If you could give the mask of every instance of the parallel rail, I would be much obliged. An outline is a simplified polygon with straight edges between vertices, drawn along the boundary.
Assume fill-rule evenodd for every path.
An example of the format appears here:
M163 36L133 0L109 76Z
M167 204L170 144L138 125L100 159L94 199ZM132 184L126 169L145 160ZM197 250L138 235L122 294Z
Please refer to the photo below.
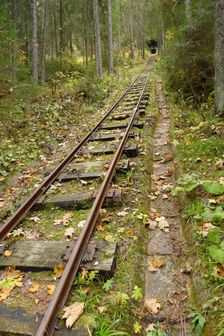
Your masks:
M35 334L37 336L50 336L54 335L57 312L64 306L69 294L75 277L79 269L80 264L86 251L87 246L95 227L99 214L111 183L126 143L129 137L133 124L138 113L139 107L147 85L149 74L149 66L147 66L145 72L137 77L109 110L102 118L88 133L80 142L65 158L20 207L0 228L0 241L4 240L9 232L17 226L28 212L38 200L48 189L54 182L62 172L74 158L75 156L91 138L95 131L99 129L107 118L119 105L131 90L139 91L139 97L134 107L129 121L118 146L94 201L87 219L83 228L74 247L52 298ZM138 81L141 85L141 90L139 90Z
M141 73L123 93L110 109L106 113L101 119L88 133L78 144L50 174L46 178L36 190L31 195L17 210L0 228L0 242L4 240L7 236L22 220L37 201L49 188L56 180L61 173L66 167L74 158L74 157L84 146L90 139L94 132L98 130L107 117L113 112L133 86L138 80L141 75Z

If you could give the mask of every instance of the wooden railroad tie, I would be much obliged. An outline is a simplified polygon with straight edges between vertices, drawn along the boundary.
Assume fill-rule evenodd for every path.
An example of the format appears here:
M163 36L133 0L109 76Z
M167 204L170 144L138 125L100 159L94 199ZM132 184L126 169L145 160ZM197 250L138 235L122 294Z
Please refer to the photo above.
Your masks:
M87 192L71 194L66 195L50 196L49 197L45 196L41 197L35 204L31 210L39 210L46 206L50 206L62 208L67 209L86 209L90 208L97 194L97 190L96 192ZM117 206L121 205L121 190L109 189L103 205L105 207Z

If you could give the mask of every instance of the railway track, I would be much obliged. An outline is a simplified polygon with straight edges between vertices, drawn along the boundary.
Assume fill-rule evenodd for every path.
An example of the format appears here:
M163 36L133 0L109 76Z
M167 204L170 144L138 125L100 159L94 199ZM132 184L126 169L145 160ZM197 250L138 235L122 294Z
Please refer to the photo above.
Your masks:
M18 209L0 228L0 238L1 242L7 241L10 232L18 226L22 227L23 221L27 214L37 208L41 208L49 204L59 206L73 208L79 208L81 202L89 199L92 204L86 220L76 241L73 245L68 258L67 258L64 270L54 293L45 313L35 330L35 336L53 335L57 333L56 326L56 316L65 303L67 299L76 275L79 269L91 238L98 218L101 210L106 200L118 198L120 197L115 190L110 187L118 169L128 168L128 160L121 160L122 155L131 156L136 156L138 151L136 143L129 143L140 135L138 129L144 127L144 115L148 99L148 93L146 90L151 64L149 64L143 73L139 75L103 117L68 155L41 184L33 193ZM89 180L97 180L96 190L82 194L76 192L69 198L62 195L51 197L49 190L56 184L60 186L56 188L62 189L68 183L74 181L84 181ZM90 160L92 165L100 166L102 170L91 172L76 168L84 162L83 159ZM98 156L94 163L90 158ZM10 258L7 258L7 262L10 263Z

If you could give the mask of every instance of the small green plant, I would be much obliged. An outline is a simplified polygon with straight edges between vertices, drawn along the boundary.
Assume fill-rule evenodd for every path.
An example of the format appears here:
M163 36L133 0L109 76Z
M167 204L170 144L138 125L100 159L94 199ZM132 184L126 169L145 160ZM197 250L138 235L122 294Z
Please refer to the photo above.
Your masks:
M190 174L184 174L177 182L177 187L175 187L172 191L172 196L176 196L182 192L190 192L196 189L197 187L202 186L205 191L211 194L216 195L220 195L224 193L224 185L218 182L208 180L204 181L200 180L200 177L196 174L188 175Z
M106 320L100 319L96 327L93 335L96 336L114 336L125 335L129 335L128 333L124 331L120 331L115 329L119 322L119 320L117 320L110 324Z
M132 298L136 300L141 300L143 298L142 289L136 285L135 284L132 294Z
M94 271L88 272L88 271L84 269L77 275L79 276L77 276L75 281L76 285L88 285L92 283L93 281L97 279L97 276L99 272L98 271Z
M107 292L112 289L114 280L113 279L113 278L109 279L104 283L104 284L102 288Z
M193 331L195 336L201 336L206 322L205 317L200 313L195 310L193 310L188 316L188 318L192 319L191 324L191 331Z

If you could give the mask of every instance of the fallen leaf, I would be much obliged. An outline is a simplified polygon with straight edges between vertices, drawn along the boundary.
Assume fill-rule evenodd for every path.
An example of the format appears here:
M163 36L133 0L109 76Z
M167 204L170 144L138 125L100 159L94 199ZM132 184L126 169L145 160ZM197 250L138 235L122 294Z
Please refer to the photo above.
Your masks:
M114 237L110 234L109 234L107 235L106 235L104 239L107 241L114 241Z
M72 212L69 212L65 213L63 217L60 219L55 219L53 223L55 226L60 225L68 226L69 224L70 218L71 218L73 214Z
M153 256L152 261L152 266L156 268L159 268L165 265L165 259L163 257L159 257Z
M15 268L11 267L10 266L7 270L6 275L7 273L7 277L13 278L17 279L16 278L22 277L23 274L22 273L20 270L16 270Z
M107 311L107 307L105 306L100 306L96 309L100 312L98 313L102 313L101 314Z
M157 299L147 299L146 301L145 299L144 305L145 309L152 315L156 315L159 311L161 306L159 302L158 303Z
M117 216L122 217L126 216L127 214L128 216L128 212L124 211L120 211L122 212L118 212L117 215Z
M6 250L3 252L4 256L8 257L12 255L13 251L11 250Z
M156 272L157 270L158 269L153 266L151 261L149 261L148 264L148 271L151 272Z
M216 265L218 270L217 272L218 276L223 277L224 277L224 267L221 263L217 263Z
M67 328L71 328L72 327L74 323L82 314L84 310L84 303L82 302L75 302L75 303L69 306L64 308L63 311L65 312L63 316L62 315L62 319L66 319L66 326Z
M33 283L31 287L28 288L28 291L32 293L34 293L38 291L40 286L38 283Z
M14 236L14 238L17 237L23 236L26 234L24 233L22 228L18 228L20 229L13 230L11 234L13 238Z
M154 229L157 227L157 222L149 219L147 224L148 224L149 229L153 230Z
M71 228L67 228L65 231L64 236L68 238L72 238L74 234L75 231L74 228L70 227Z
M107 163L103 165L103 170L108 170L110 166L109 165L108 163Z
M215 165L216 169L218 169L219 170L224 168L224 160L221 159L217 161L216 160Z
M61 277L64 270L64 265L62 262L60 263L56 266L53 268L53 271L57 280L58 279Z
M146 331L148 334L148 332L156 330L155 329L155 324L151 323L146 327Z
M31 217L30 220L34 221L36 223L40 222L40 218L36 216L35 217Z
M208 233L216 228L217 227L210 223L204 223L200 228L199 233L203 235L205 238L208 234Z
M82 290L85 295L87 295L89 292L91 288L89 287L84 287Z
M7 299L11 292L11 288L0 288L0 302L6 299Z
M85 280L88 276L89 273L87 269L83 268L80 275L81 280Z
M40 299L36 298L35 301L36 306L40 301Z
M98 231L100 231L104 232L106 228L106 225L104 224L100 223L96 225L97 232Z
M48 295L52 295L54 293L56 286L57 285L51 284L49 285L47 285L47 287Z
M83 228L85 224L86 220L81 220L78 224L79 229L80 228Z

